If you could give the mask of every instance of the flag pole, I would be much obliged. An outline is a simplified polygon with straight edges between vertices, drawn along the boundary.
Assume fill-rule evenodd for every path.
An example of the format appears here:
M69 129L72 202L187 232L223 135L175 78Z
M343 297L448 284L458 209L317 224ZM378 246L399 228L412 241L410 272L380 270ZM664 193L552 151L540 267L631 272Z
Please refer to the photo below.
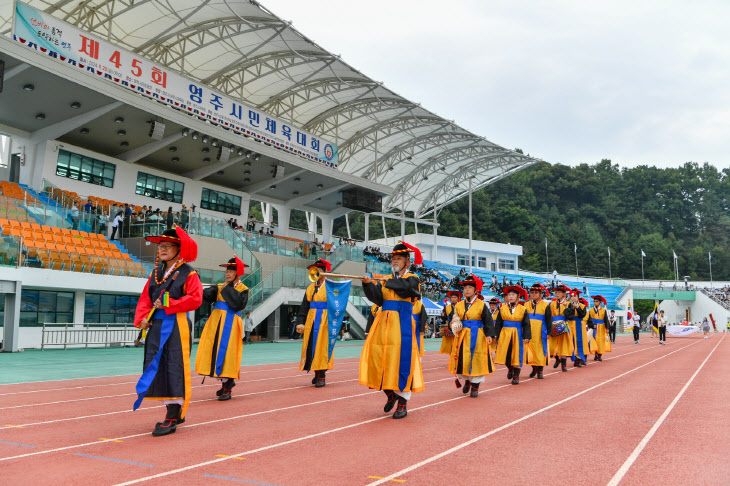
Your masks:
M644 254L642 249L642 256L641 260L642 270L642 286L645 286L644 279L645 281L644 274Z
M579 275L578 268L577 249L577 244L574 244L575 261L576 269L576 277L580 276Z
M548 242L546 237L545 241L546 255L546 272L548 275L549 277L549 267L548 248Z
M712 276L711 257L711 252L708 252L709 265L711 284L711 289L714 289Z
M611 271L611 256L610 247L608 247L608 257L609 275L609 280L612 280Z

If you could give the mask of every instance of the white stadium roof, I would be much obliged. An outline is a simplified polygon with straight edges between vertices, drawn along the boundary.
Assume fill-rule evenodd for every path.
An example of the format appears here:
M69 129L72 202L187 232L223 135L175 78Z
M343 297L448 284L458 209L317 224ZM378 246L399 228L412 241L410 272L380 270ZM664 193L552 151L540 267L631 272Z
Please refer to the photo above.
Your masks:
M475 190L539 161L495 144L480 136L472 133L395 93L362 73L309 39L256 1L236 0L26 0L30 5L131 51L272 114L338 145L340 170L392 187L395 192L383 200L383 212L412 212L416 218L426 218L438 209L466 195L470 177ZM10 35L13 9L12 0L0 0L0 33Z

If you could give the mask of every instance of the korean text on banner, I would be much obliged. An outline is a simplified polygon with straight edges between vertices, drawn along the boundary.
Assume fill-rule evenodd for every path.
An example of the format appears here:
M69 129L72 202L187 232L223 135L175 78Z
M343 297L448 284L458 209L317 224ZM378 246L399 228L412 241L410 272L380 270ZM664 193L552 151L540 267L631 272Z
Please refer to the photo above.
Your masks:
M155 64L141 57L22 3L16 2L13 30L13 38L22 44L48 54L61 61L73 65L156 100L162 101L182 110L218 125L255 138L296 155L336 168L338 164L338 150L336 145L323 140L284 121L213 90L197 81L191 80L163 66Z
M327 303L327 313L329 338L328 347L328 357L331 358L334 346L340 331L343 319L345 315L351 287L351 280L337 282L327 279L325 283Z

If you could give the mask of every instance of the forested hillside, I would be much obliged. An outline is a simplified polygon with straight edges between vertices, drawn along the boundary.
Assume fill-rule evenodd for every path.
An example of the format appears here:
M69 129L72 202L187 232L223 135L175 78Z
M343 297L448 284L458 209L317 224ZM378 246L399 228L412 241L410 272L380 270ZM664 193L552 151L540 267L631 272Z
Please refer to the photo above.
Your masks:
M574 243L578 248L578 262L580 275L608 276L608 247L611 251L611 272L614 277L641 278L641 249L645 252L644 266L646 278L670 280L674 278L673 251L679 256L679 276L689 275L693 279L710 279L708 252L712 252L712 272L715 280L730 280L730 169L719 170L708 164L687 163L683 167L662 169L653 167L620 168L606 159L597 164L574 167L544 163L533 166L475 193L473 199L475 239L522 245L525 252L520 264L522 269L542 272L555 269L564 274L575 274ZM465 198L445 208L439 216L439 234L468 238L468 202ZM362 215L353 213L350 217L352 237L362 239L364 232ZM371 218L370 239L382 236L381 218ZM400 235L400 222L388 221L388 235ZM336 221L335 234L346 236L344 217ZM549 266L546 266L545 239L548 243ZM423 226L419 231L430 232L430 227ZM410 224L406 232L414 231Z

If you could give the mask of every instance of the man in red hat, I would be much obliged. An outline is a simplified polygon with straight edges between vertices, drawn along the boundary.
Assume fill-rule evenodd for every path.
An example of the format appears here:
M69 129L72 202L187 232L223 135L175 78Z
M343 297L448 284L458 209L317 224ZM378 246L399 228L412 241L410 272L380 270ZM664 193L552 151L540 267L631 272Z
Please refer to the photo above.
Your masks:
M581 291L574 287L570 294L570 300L565 311L565 317L570 329L574 350L571 358L575 367L579 368L586 365L586 357L590 352L584 319L587 313L585 305L580 300Z
M486 376L495 371L489 347L494 337L494 328L491 314L487 306L479 296L483 283L477 276L472 274L458 284L463 286L464 299L456 304L452 318L451 327L455 335L449 363L449 371L457 376L456 383L457 388L461 386L460 379L464 380L463 393L470 393L470 397L477 398L480 384L485 381Z
M611 344L608 335L609 323L608 314L605 307L602 307L601 304L607 305L606 299L600 295L593 296L594 305L590 310L588 315L589 321L589 327L593 329L593 337L595 340L595 350L594 361L602 361L602 355L606 352L611 352Z
M549 301L543 300L543 295L548 296L549 294L546 288L542 285L536 282L531 287L529 291L530 300L526 303L526 308L529 316L531 327L532 337L528 345L525 349L526 353L525 358L528 364L533 367L530 378L544 379L543 370L549 361L548 337L552 329L552 324Z
M308 286L297 316L297 333L303 333L302 349L299 369L308 372L314 369L315 375L311 382L318 388L326 386L325 372L333 368L333 356L328 356L329 350L328 344L329 340L327 310L327 297L325 283L325 277L321 276L318 280ZM306 268L310 269L315 268L321 272L329 272L332 266L327 260L319 259L314 263Z
M398 403L392 418L399 419L407 417L407 401L411 398L412 392L419 392L425 389L422 369L417 346L418 333L413 316L413 304L420 295L419 277L409 272L411 262L410 253L415 252L415 265L423 264L419 249L405 243L400 243L393 248L391 256L392 277L381 283L375 284L369 276L363 277L363 289L367 299L382 308L374 321L362 350L359 373L359 383L375 390L383 390L387 397L384 412L389 412Z
M562 371L567 372L567 357L572 356L574 349L572 338L566 319L566 310L569 305L565 295L571 291L567 286L561 284L553 289L556 297L550 304L550 310L552 330L549 340L550 355L555 357L555 363L552 368L557 368L560 364Z
M175 433L177 424L184 423L191 393L190 361L192 325L186 313L198 309L202 303L203 289L197 273L189 264L197 259L197 245L181 227L164 231L163 235L145 237L148 241L157 244L157 258L155 268L143 290L136 309L134 325L139 328L148 330L145 346L144 371L136 387L137 399L134 405L136 411L143 399L162 400L168 410L164 421L158 423L151 435L160 436Z
M520 298L526 298L527 292L521 287L517 285L504 287L507 302L500 307L495 330L498 337L495 363L507 365L508 371L507 378L512 380L513 385L519 385L519 378L524 357L524 346L528 344L532 336L531 326L526 307L519 303Z
M450 301L444 308L441 315L442 321L441 335L442 339L441 346L439 352L441 354L451 354L454 337L450 327L450 323L453 317L455 306L462 298L462 293L458 291L452 290L446 293Z
M225 267L225 282L204 289L203 301L215 305L202 332L198 346L195 368L198 375L214 377L222 381L222 388L216 392L219 401L226 401L232 398L232 389L235 385L235 379L240 379L240 368L243 346L243 322L240 314L247 304L249 289L239 280L244 274L246 265L236 255L220 267Z

